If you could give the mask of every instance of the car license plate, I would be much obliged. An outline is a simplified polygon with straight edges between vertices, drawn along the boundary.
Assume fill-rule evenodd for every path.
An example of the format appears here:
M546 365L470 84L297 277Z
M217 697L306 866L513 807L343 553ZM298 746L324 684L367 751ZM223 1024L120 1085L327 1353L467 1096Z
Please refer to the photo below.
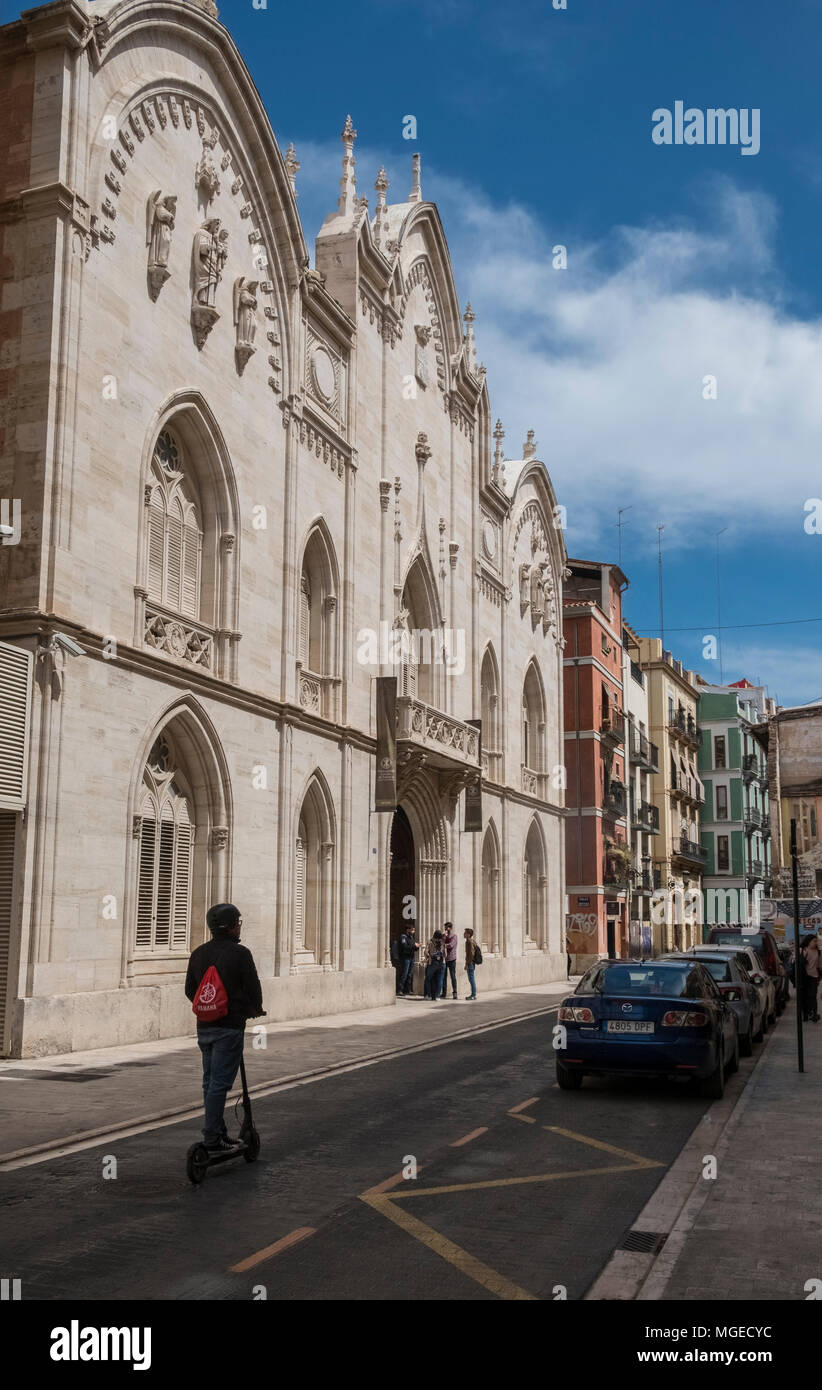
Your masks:
M646 1034L653 1033L655 1026L653 1022L646 1022L619 1020L606 1020L606 1031L610 1033L627 1034Z

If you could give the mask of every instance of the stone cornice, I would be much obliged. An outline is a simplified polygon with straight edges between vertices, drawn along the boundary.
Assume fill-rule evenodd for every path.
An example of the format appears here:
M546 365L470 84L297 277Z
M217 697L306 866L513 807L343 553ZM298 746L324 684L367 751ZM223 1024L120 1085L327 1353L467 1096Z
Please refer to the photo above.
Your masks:
M86 10L73 0L55 0L55 3L21 12L21 22L26 27L26 48L33 52L56 47L64 47L74 51L84 47L92 36L94 27L90 22Z
M304 273L301 282L303 310L329 333L340 346L350 350L353 346L356 334L356 325L338 302L329 292L322 281L313 273Z

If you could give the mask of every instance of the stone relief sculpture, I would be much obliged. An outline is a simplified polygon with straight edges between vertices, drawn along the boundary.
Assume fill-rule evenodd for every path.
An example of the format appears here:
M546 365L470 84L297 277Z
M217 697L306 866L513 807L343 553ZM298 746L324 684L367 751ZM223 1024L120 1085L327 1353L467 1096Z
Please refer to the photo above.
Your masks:
M203 223L195 234L193 242L193 274L192 323L198 348L202 349L207 336L220 316L215 306L217 286L221 278L228 252L227 246L228 232L224 229L220 232L220 219L212 218Z
M255 352L254 341L257 325L256 320L257 302L256 293L259 282L241 276L234 280L233 295L233 319L236 331L235 351L239 375L241 375L250 356Z
M215 165L211 156L212 142L208 139L203 139L202 154L195 171L195 182L198 188L202 191L207 207L220 192L220 182Z
M146 243L149 249L147 273L151 298L156 301L158 294L170 274L167 268L173 230L175 223L177 197L173 195L163 195L162 190L157 190L148 197L146 208Z

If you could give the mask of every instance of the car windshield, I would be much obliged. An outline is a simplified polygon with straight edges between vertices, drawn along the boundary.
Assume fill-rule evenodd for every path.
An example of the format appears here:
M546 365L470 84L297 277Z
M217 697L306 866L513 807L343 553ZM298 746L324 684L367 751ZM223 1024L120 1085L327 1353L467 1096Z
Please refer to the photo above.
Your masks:
M693 968L685 963L681 966L660 966L652 964L623 964L611 966L604 971L598 983L599 991L606 994L633 995L659 995L681 997L685 996L685 984Z
M714 980L722 982L728 981L732 979L732 975L729 962L719 957L698 957L699 961L709 972Z
M740 931L729 931L725 932L717 932L712 934L712 941L716 944L737 944L741 941L757 950L761 949L763 942L761 934L747 933L743 933Z

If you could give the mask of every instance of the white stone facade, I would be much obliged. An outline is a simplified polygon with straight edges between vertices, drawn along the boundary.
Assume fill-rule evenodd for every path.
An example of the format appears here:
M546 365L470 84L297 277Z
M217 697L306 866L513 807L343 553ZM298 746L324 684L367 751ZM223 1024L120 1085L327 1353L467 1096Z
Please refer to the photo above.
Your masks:
M422 199L418 163L409 200L390 205L381 175L373 219L354 191L354 127L345 122L340 200L319 235L312 271L294 196L295 157L283 158L245 66L211 6L175 0L126 0L113 6L62 0L0 30L0 59L15 101L14 150L2 188L3 330L8 376L0 496L22 499L21 542L0 549L0 639L36 653L26 812L0 814L0 861L10 865L4 1051L29 1056L180 1034L194 1027L181 976L211 901L236 901L262 978L268 1017L282 1019L387 1002L395 995L389 942L398 920L398 893L412 884L421 939L447 919L474 928L485 954L480 986L533 983L564 976L560 621L565 552L549 479L530 440L517 464L493 454L485 369L477 365L471 308L461 315L438 211ZM392 813L374 811L376 677L398 673L398 795L414 846L402 880L391 867ZM396 668L387 649L399 630L432 634L434 659ZM464 799L481 759L473 720L483 719L483 830L464 831ZM53 633L69 634L86 654L66 655Z

